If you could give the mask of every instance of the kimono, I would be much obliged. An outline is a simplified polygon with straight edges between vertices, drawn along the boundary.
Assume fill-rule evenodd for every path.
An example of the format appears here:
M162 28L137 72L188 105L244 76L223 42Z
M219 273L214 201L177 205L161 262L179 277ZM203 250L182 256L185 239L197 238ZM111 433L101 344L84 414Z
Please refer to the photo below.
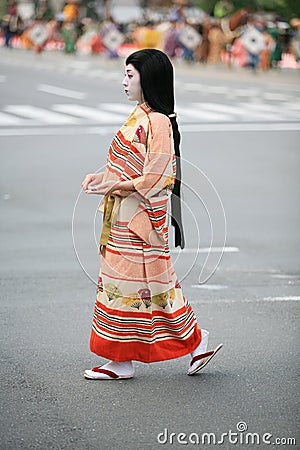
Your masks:
M137 360L147 363L177 358L191 353L201 342L201 331L198 327L193 310L183 295L171 261L168 243L168 201L174 185L176 170L176 159L173 146L172 129L169 118L163 114L152 111L145 103L136 107L114 138L110 146L103 181L112 180L120 181L133 180L135 190L126 197L115 195L110 228L105 252L101 259L100 269L90 342L90 350L100 356L118 362Z

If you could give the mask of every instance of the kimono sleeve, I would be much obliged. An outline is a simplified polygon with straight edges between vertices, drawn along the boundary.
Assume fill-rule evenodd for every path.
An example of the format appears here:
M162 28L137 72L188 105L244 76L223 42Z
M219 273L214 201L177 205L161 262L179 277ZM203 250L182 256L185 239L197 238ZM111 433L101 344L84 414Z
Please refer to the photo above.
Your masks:
M150 137L142 175L133 180L134 187L141 196L149 200L151 197L156 196L164 189L173 185L175 181L174 179L173 166L173 142L171 124L168 117L160 113L152 113L150 120Z

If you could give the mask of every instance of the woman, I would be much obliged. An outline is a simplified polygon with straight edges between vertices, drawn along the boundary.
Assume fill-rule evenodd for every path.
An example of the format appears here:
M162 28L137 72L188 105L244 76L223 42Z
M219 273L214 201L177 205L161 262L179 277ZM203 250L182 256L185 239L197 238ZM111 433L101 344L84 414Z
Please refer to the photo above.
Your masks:
M113 139L109 150L105 172L87 175L81 186L87 194L105 194L100 208L105 214L100 242L101 264L90 344L91 351L110 360L107 364L85 371L84 376L89 379L125 379L133 377L134 371L132 360L148 363L176 358L191 353L192 360L187 374L193 375L206 365L222 345L207 353L208 332L198 328L195 316L191 307L183 296L171 262L168 244L168 230L167 207L169 197L172 191L172 223L175 228L175 246L185 247L181 220L180 197L180 160L179 150L180 136L174 111L173 66L166 55L159 50L145 49L133 53L126 59L126 70L123 86L129 100L137 102L137 106Z

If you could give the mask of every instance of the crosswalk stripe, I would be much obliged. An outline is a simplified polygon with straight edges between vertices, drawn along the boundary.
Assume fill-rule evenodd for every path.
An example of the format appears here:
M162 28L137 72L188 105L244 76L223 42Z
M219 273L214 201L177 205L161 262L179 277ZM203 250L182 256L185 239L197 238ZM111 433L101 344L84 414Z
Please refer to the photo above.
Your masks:
M175 248L171 250L171 253L189 254L192 253L225 253L238 252L240 251L238 247L228 246L229 247L223 246L225 247L201 247L187 248L181 249Z
M196 92L201 92L203 90L203 86L199 85L201 84L189 83L183 83L181 87L181 89L184 89L185 91Z
M204 103L193 103L193 107L194 106L203 110L207 109L210 110L222 113L229 114L234 116L239 115L241 114L243 110L239 107L228 105L216 103L206 103L202 102Z
M23 121L19 118L0 112L0 124L3 125L19 125L23 124Z
M264 112L254 111L238 106L225 105L216 103L194 103L194 105L198 105L204 110L208 109L208 110L224 112L225 113L233 114L244 120L258 119L271 120L276 120L276 115Z
M293 119L300 117L299 116L299 112L286 109L286 105L281 105L280 111L278 111L278 106L276 105L272 105L256 103L239 103L239 104L242 108L249 109L253 111L257 111L268 112L273 113L273 114L272 118L275 119L275 116L279 117L279 113L281 117L283 116Z
M0 126L6 126L61 125L69 125L76 124L85 125L89 123L104 124L122 124L133 109L135 105L128 103L100 103L96 107L72 103L62 104L49 105L49 109L37 107L32 105L5 105L0 113ZM241 102L231 105L220 103L204 102L180 104L176 106L176 110L179 114L180 125L191 124L237 123L250 122L254 123L259 122L295 122L300 119L300 104L296 102L290 103L283 103L279 105L266 104L262 102Z
M293 103L295 102L289 102L291 103L286 103L286 106L287 108L292 110L293 111L299 111L300 113L300 102Z
M234 94L238 96L243 96L253 98L259 96L259 91L255 89L245 89L238 88L234 89Z
M267 112L278 112L277 106L268 104L253 102L239 102L238 105L242 108L251 109L251 110Z
M58 111L62 113L71 114L78 117L93 120L99 123L118 123L124 121L124 115L112 114L108 112L99 110L95 108L82 105L74 104L58 104L52 106L53 110Z
M283 101L287 100L287 96L285 94L279 93L269 92L265 92L263 95L266 100L270 100Z
M81 100L85 98L85 93L80 92L72 90L46 84L39 84L37 88L38 91L61 96L74 98L79 99Z
M267 132L293 131L300 132L300 123L283 122L279 123L266 122L254 123L230 123L188 124L181 126L181 132L186 133L199 133L208 132L212 133L221 132L262 132L269 131ZM28 127L24 128L18 127L0 128L0 136L54 136L63 135L67 136L84 135L96 135L100 136L105 135L112 135L116 130L115 126L106 126L99 126L53 127Z
M48 110L30 105L8 105L3 109L7 112L15 114L25 118L36 119L41 122L49 124L71 124L78 123L77 120L69 116L58 114Z
M99 103L99 108L114 112L121 113L121 114L124 113L124 115L128 116L130 114L134 107L132 104L114 103L101 103L100 105Z
M201 92L206 92L214 94L226 94L230 92L231 91L230 88L229 88L225 86L217 86L203 85Z
M300 122L258 122L254 123L244 122L238 122L232 123L219 123L197 124L183 124L181 127L181 132L196 132L194 133L203 132L223 132L227 131L231 132L240 131L273 131L277 132L282 131L300 131Z
M190 121L198 121L199 119L202 121L227 121L231 119L228 115L222 114L217 112L213 112L205 110L206 109L202 107L202 104L198 103L200 104L193 104L194 107L186 106L188 107L183 107L179 105L177 105L176 109L180 116L181 120L185 117L188 117Z

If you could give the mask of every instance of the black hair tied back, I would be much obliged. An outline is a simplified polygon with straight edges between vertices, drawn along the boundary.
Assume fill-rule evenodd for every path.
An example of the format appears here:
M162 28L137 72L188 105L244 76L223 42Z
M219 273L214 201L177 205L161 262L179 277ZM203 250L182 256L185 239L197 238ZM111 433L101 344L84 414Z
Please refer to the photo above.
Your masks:
M171 223L175 229L175 247L179 246L183 249L185 245L182 221L181 206L181 172L180 149L180 142L181 138L178 126L176 115L174 111L174 80L173 67L169 59L166 54L159 50L153 49L145 49L134 52L126 58L126 65L132 64L140 75L140 80L144 98L146 102L153 111L159 112L169 117L172 126L174 147L176 158L176 178L171 197Z
M181 203L181 179L182 175L181 170L180 147L180 142L181 138L178 126L176 115L172 115L170 119L172 126L173 135L174 147L176 158L176 178L171 197L171 223L174 227L175 231L175 247L179 246L183 249L185 245L184 235L183 228L182 220Z

